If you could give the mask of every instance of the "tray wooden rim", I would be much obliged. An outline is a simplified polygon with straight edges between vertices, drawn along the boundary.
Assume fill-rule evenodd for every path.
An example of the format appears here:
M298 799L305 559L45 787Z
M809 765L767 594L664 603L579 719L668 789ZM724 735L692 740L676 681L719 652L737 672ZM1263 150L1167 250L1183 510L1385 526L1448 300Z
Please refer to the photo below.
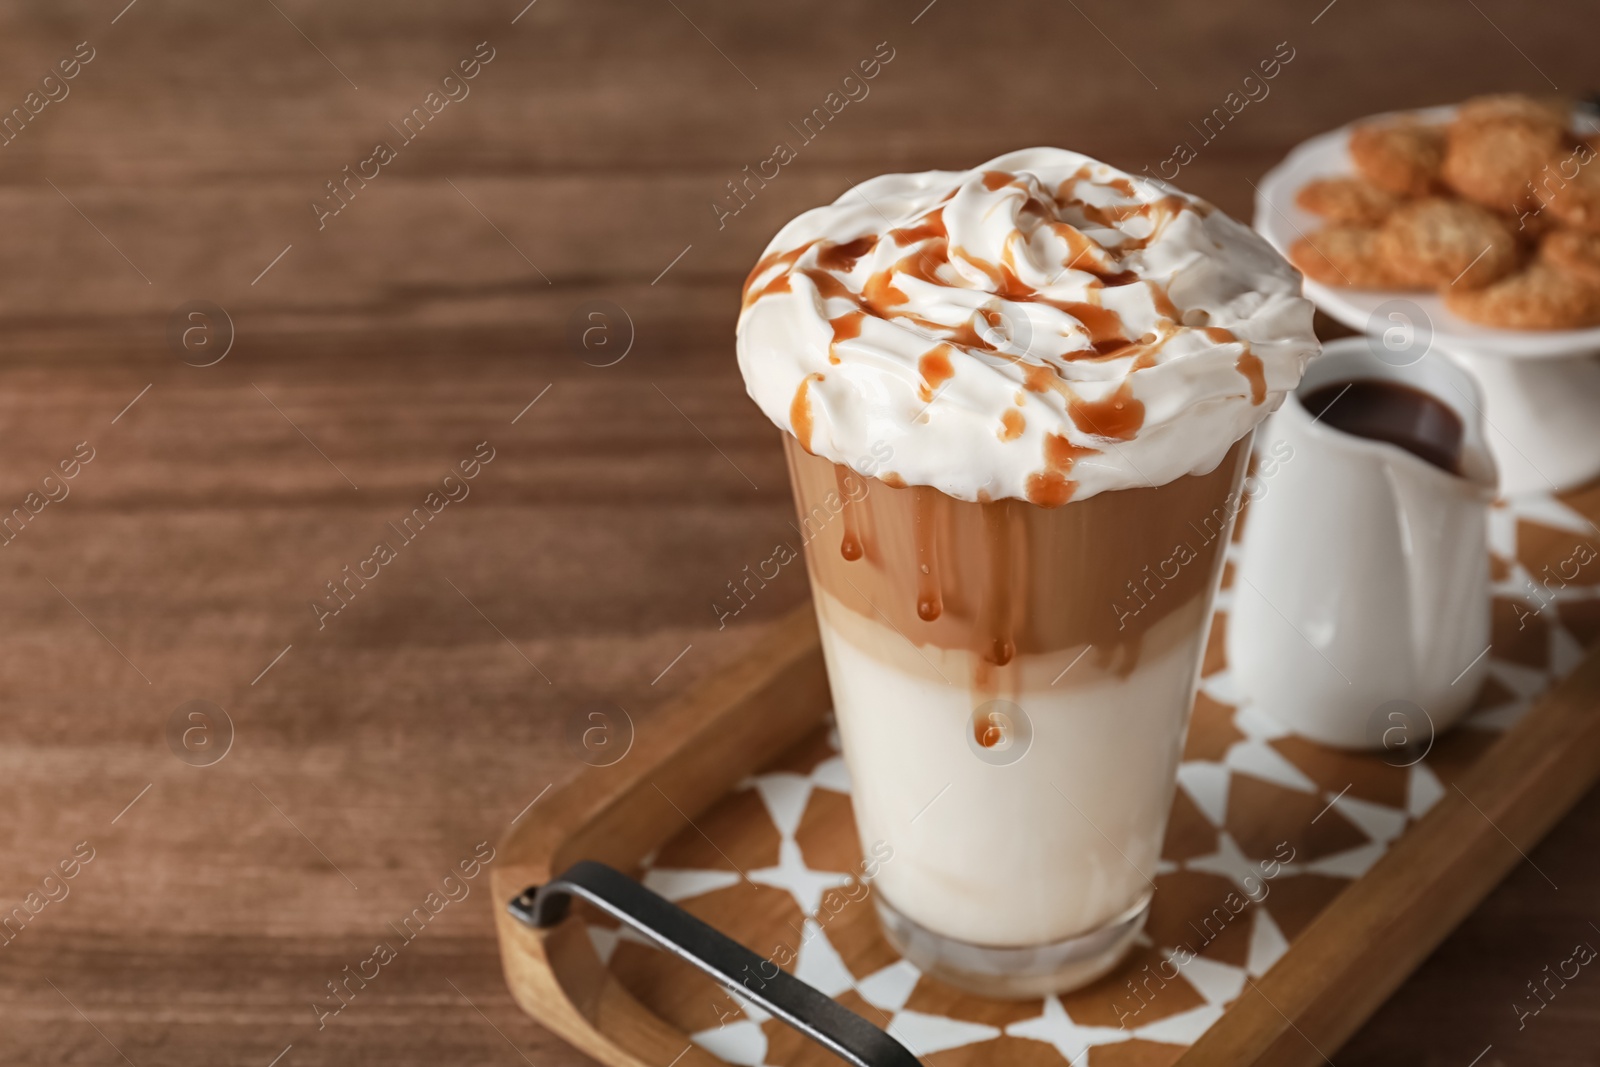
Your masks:
M1445 796L1400 836L1366 874L1344 889L1291 944L1279 962L1246 989L1178 1060L1179 1064L1318 1065L1352 1034L1600 778L1600 649L1596 647L1446 788ZM713 1067L720 1062L689 1042L687 1034L656 1016L608 973L576 922L540 934L507 915L504 903L583 857L628 867L747 776L770 762L817 725L830 705L813 609L808 601L782 618L751 653L666 705L639 730L628 758L609 768L593 768L547 798L503 836L492 880L502 961L510 991L521 1008L577 1047L610 1067L657 1067L676 1058L685 1067Z

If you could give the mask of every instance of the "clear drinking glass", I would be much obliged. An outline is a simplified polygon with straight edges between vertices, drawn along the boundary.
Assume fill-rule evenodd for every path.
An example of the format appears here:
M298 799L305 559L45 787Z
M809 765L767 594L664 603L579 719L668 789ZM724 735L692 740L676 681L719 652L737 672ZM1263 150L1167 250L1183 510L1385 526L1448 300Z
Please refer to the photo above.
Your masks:
M837 720L852 781L854 810L864 852L891 855L881 866L874 896L885 933L907 959L953 985L991 996L1034 996L1084 985L1112 968L1136 937L1147 912L1224 556L1239 503L1251 436L1238 440L1215 470L1157 486L1106 492L1050 509L1014 498L986 503L959 501L928 487L896 487L814 455L784 435Z

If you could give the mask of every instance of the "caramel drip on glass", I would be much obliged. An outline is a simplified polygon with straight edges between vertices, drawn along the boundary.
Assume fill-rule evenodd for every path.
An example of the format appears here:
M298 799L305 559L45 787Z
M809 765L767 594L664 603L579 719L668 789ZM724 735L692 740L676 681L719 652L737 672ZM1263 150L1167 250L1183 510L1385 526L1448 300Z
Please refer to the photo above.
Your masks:
M981 747L991 748L1005 740L1006 736L1006 731L986 717L978 717L973 720L974 738Z
M1013 637L1011 515L1013 505L1005 501L982 504L989 574L985 592L985 606L980 650L983 661L1002 667L1010 663L1016 651Z
M1063 653L1070 657L1086 645L1124 672L1158 651L1146 637L1166 618L1194 616L1184 642L1205 622L1204 602L1223 563L1228 527L1249 450L1248 434L1213 471L1156 486L1101 493L1063 507L1042 507L1017 499L961 501L929 488L894 487L902 479L870 478L847 468L843 484L856 490L847 512L862 537L862 560L850 562L841 551L838 465L805 451L793 436L784 436L800 515L825 527L803 545L808 567L822 606L842 632L871 637L863 651L958 687L970 683L976 704L1020 683L1018 666L1031 655ZM1045 464L1062 480L1085 450L1041 434ZM1178 544L1189 544L1195 554L1175 573L1159 568ZM958 676L958 661L919 656L929 647L971 654ZM933 620L925 608L937 598L939 613ZM1094 666L1091 656L1074 673ZM1129 589L1137 578L1142 596Z
M843 528L843 532L840 550L841 556L848 561L860 560L864 553L856 515L856 503L851 494L851 480L860 478L843 465L835 465L836 486L841 500L840 512Z
M937 517L941 494L931 487L915 486L909 490L913 493L914 515L914 538L917 569L917 615L924 621L933 622L943 614L941 579L937 549Z

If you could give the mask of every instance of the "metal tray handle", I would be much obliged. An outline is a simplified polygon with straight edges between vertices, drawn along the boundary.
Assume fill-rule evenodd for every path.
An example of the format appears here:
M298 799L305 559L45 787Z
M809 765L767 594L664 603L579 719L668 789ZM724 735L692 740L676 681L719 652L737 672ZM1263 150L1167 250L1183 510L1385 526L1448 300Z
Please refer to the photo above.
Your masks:
M727 989L752 1002L857 1067L919 1067L917 1058L881 1029L806 984L612 867L593 861L579 861L545 886L531 887L508 905L511 915L535 929L553 928L567 916L574 896L588 902L710 976Z

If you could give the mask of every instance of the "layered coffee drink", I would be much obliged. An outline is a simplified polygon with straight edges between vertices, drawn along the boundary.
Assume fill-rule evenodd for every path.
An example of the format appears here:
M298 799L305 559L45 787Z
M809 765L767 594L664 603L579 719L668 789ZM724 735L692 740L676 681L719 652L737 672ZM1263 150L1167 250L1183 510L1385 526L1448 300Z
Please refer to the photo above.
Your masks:
M1032 996L1082 985L1112 967L1139 932L1151 895L1215 592L1240 495L1253 429L1296 383L1316 344L1297 275L1262 239L1201 201L1069 151L1032 148L967 171L890 175L858 185L833 204L803 214L781 230L747 280L738 336L739 361L751 396L783 432L862 848L883 856L874 894L886 934L908 959L938 977L984 994Z

